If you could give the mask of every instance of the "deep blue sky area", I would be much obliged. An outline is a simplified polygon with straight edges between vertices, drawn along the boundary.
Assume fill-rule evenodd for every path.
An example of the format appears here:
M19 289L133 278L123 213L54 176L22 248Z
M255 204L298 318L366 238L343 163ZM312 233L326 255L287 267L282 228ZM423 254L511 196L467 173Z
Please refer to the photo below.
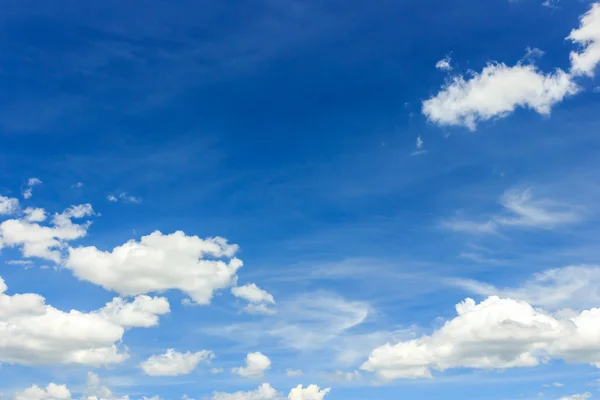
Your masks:
M585 400L600 397L600 254L598 250L600 203L600 2L564 0L350 1L281 0L233 1L0 0L0 393L17 400L128 399L268 400L535 399ZM234 271L234 254L244 265Z

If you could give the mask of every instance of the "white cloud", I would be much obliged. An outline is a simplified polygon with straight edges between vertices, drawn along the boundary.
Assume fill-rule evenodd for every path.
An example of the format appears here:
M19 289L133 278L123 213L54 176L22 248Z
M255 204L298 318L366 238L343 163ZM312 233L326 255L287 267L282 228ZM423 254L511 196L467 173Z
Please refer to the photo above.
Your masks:
M118 200L119 199L115 196L113 195L108 195L107 198L108 201L111 202L117 202Z
M239 246L226 243L226 239L220 237L204 239L194 236L188 236L180 231L166 235L156 230L153 234L142 237L140 241L131 240L111 251L102 251L93 246L70 248L65 267L71 270L79 279L86 280L123 295L128 296L177 289L187 294L196 304L209 304L215 291L235 285L237 278L236 272L244 264L234 256ZM214 258L229 258L228 263Z
M112 322L127 328L132 327L150 327L157 326L159 321L159 316L170 312L170 306L168 300L164 297L150 297L145 295L141 295L134 298L133 302L128 302L122 298L115 298L104 307L100 312L104 318Z
M66 385L58 385L54 383L49 383L45 389L43 389L35 385L20 392L14 393L14 400L69 400L71 397L71 393Z
M223 368L213 368L209 371L213 374L219 374L224 372Z
M189 352L183 353L176 352L174 349L168 349L165 354L151 356L139 365L147 375L154 376L175 376L189 374L203 361L209 362L214 357L214 353L210 351L204 350L194 353Z
M359 371L351 371L353 372L346 371L336 370L333 374L329 375L329 379L334 381L341 382L350 382L357 381L362 379L362 376Z
M555 387L559 387L557 388L564 387L564 384L563 384L559 382L554 382L551 384Z
M124 334L124 327L121 322L139 325L139 321L152 318L147 315L148 309L139 310L144 318L135 315L138 308L122 304L121 310L128 310L127 318L121 316L115 320L114 307L108 302L109 313L105 308L87 313L74 310L64 312L46 304L43 296L31 293L8 295L5 281L0 277L0 363L32 365L68 363L98 366L119 363L128 358L127 354L119 351L117 344L121 342Z
M451 61L451 60L450 56L447 56L443 59L438 61L435 66L436 68L444 71L448 71L452 70Z
M0 215L8 215L13 214L19 211L19 203L18 199L6 197L0 195Z
M600 63L600 3L594 3L589 11L581 17L579 28L572 30L568 38L583 47L579 53L575 51L570 53L571 66L571 70L574 75L585 75L593 77L596 66Z
M243 367L237 367L232 369L232 373L239 375L243 377L255 379L260 378L263 376L266 370L270 369L271 363L270 359L266 356L259 352L247 354L246 361L246 365Z
M289 378L290 377L302 376L303 374L302 370L298 369L299 370L286 369L286 374Z
M497 222L504 225L530 226L532 227L551 228L558 225L577 222L581 219L580 214L572 207L568 205L559 203L549 199L534 199L532 189L518 190L514 189L506 192L499 201L504 207L516 217L500 217L496 218Z
M416 140L416 150L411 153L412 157L413 156L421 155L427 153L427 151L422 147L424 147L424 143L420 135L419 135Z
M467 279L454 279L449 282L473 293L484 296L494 295L523 300L535 306L540 306L550 310L556 310L567 308L578 310L582 310L597 306L600 302L600 266L569 266L561 268L551 269L534 274L533 278L526 281L514 288L500 288L484 283Z
M577 93L579 89L571 79L570 75L559 69L553 73L545 74L536 69L533 65L517 65L510 67L502 63L490 63L479 73L472 72L471 77L455 76L442 89L439 93L430 99L423 102L422 111L429 120L440 125L462 125L474 131L479 122L504 117L511 113L518 107L529 108L543 115L549 115L553 105L561 101L566 97Z
M24 199L29 199L32 197L33 191L33 187L36 186L41 185L42 181L38 178L34 177L30 178L29 178L26 186L24 190L23 191L23 195Z
M42 208L35 208L29 207L24 210L24 214L25 214L24 220L28 222L42 222L46 220L47 216L46 211Z
M19 247L24 257L38 257L53 261L57 263L61 261L61 250L66 247L66 242L80 238L86 235L90 223L78 224L73 224L72 219L93 215L95 210L88 204L83 205L73 206L60 213L53 216L51 223L52 226L43 226L36 223L27 221L27 217L32 214L27 214L25 219L11 219L4 221L0 225L0 243L6 246ZM39 218L40 211L35 212Z
M211 398L211 400L285 400L286 398L275 390L269 383L264 383L254 390L246 392L238 391L240 392L231 393L215 392ZM301 385L299 385L291 390L287 398L289 400L324 400L325 396L330 392L329 388L321 390L317 385L310 385L305 388Z
M51 382L44 390L33 384L30 388L14 393L14 400L70 400L72 396L71 392L66 385L59 385ZM106 387L102 385L97 375L89 371L86 384L81 400L129 400L129 396L116 396Z
M524 57L524 60L533 60L533 59L542 57L545 53L545 52L538 48L527 47L526 49L526 53Z
M252 391L244 392L227 393L221 392L215 392L211 398L211 400L283 400L279 393L268 383L264 383L256 389Z
M244 310L249 313L254 314L273 314L276 312L268 306L276 303L272 295L268 292L259 288L255 283L236 287L231 289L232 294L236 297L243 299L250 303Z
M586 393L580 394L573 394L575 395L561 397L559 400L584 400L588 399L592 397L591 393L587 392Z
M552 358L561 359L570 363L588 363L600 368L600 343L597 339L597 333L600 329L600 309L590 309L569 317L561 317L534 308L526 302L492 296L478 304L470 298L456 305L457 317L447 322L432 334L394 344L389 343L374 350L360 369L376 373L383 381L404 378L432 378L432 369L442 371L452 368L494 369L536 366Z
M321 390L318 386L314 385L310 385L304 389L301 384L296 387L292 389L289 394L288 397L289 400L323 400L326 394L330 393L330 388L328 388Z

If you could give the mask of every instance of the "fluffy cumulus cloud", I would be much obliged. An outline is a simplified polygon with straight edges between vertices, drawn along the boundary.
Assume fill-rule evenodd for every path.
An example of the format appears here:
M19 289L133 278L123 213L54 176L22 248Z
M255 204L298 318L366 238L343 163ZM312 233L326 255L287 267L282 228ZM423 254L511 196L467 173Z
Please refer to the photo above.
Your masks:
M572 67L572 73L576 75L584 75L593 76L596 68L600 61L600 3L595 3L587 13L582 16L579 28L572 31L567 38L578 44L582 47L581 51L575 51L571 52L570 56Z
M561 70L546 74L542 73L532 65L522 65L508 66L502 63L490 63L479 73L472 73L470 77L455 76L442 89L439 93L430 99L423 102L422 111L429 120L440 125L460 125L465 126L471 130L475 130L478 122L503 117L511 113L518 107L529 108L543 115L549 115L554 104L562 101L565 97L578 93L578 87L571 79L569 74Z
M264 383L254 390L246 392L241 391L232 393L215 392L211 398L211 400L290 400L324 400L326 395L330 392L329 388L321 390L317 385L310 385L305 388L301 385L299 385L291 390L288 396L286 397L281 394L268 383Z
M5 281L0 277L0 362L12 364L34 365L62 363L70 363L97 366L118 363L128 358L127 354L119 350L117 344L122 341L125 326L149 326L148 321L155 319L148 315L154 312L160 314L169 310L163 306L166 299L153 301L162 304L162 308L139 307L145 300L136 299L138 305L133 306L117 301L122 307L115 307L115 300L101 309L87 313L74 310L65 312L46 304L43 296L31 293L8 295Z
M266 356L259 352L247 354L246 360L246 365L241 367L237 367L232 369L232 373L239 375L243 377L254 379L261 378L267 370L271 368L271 363L270 359Z
M215 355L210 351L204 350L194 353L189 352L183 353L177 352L173 349L168 349L165 354L158 355L154 355L141 363L140 366L147 375L154 376L173 376L189 374L203 361L210 361Z
M61 213L54 214L49 225L41 225L37 223L44 220L45 213L44 209L29 209L23 218L5 220L0 225L0 245L20 248L23 257L37 257L60 263L62 259L62 250L66 248L67 242L84 237L91 223L87 222L80 224L73 223L73 219L79 219L94 215L94 210L90 204L85 204L70 207Z
M158 231L143 237L138 241L132 240L109 251L103 251L93 246L70 248L65 267L71 270L79 279L91 282L123 295L129 296L176 289L186 293L196 304L209 304L215 291L234 285L237 280L237 271L242 265L242 261L234 257L239 246L226 243L226 239L220 237L204 239L194 236L188 236L180 231L166 235Z
M274 314L276 311L269 307L270 305L274 305L275 301L272 295L268 292L259 288L256 284L250 284L232 288L231 292L236 297L246 300L249 304L243 309L247 312L253 314Z
M375 349L361 368L366 371L374 372L383 380L406 378L432 378L432 370L442 371L452 368L498 369L518 367L533 367L551 358L558 358L571 363L585 363L600 367L600 343L597 339L597 333L600 329L600 309L590 309L571 316L561 317L534 308L527 302L493 296L477 304L473 299L467 299L456 306L457 316L431 335L427 335L414 339L393 344L389 343Z
M14 394L14 400L69 400L71 397L71 393L66 385L58 385L54 383L49 383L45 389L43 389L35 385L33 385L29 388Z
M435 66L436 68L444 71L448 71L452 70L451 61L451 60L450 56L447 56L443 59L438 61Z

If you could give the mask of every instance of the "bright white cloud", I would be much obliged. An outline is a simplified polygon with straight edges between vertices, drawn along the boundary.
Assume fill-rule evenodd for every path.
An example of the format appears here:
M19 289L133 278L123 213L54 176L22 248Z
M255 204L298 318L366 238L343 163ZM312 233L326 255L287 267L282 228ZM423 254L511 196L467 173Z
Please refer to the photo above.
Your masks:
M596 306L600 303L600 266L569 266L561 268L551 269L535 274L532 279L527 280L517 287L511 288L500 288L484 283L467 279L454 279L449 282L473 293L484 296L494 295L523 300L535 306L539 306L551 310L557 310L567 308L581 311Z
M127 328L132 327L148 327L157 326L159 321L159 316L170 312L170 306L168 300L164 297L150 297L145 295L141 295L134 298L133 302L129 302L122 298L115 298L104 307L100 312L104 318L112 322Z
M204 350L194 353L189 352L183 353L176 352L174 349L168 349L165 354L151 356L139 365L147 375L154 376L172 376L185 375L191 373L203 360L208 362L214 357L214 353L210 351Z
M111 194L107 196L107 200L110 202L120 202L134 204L139 204L143 201L140 197L132 196L125 192L121 192L116 195L112 194Z
M304 389L302 385L298 385L298 386L292 389L289 394L288 397L289 400L323 400L326 394L330 393L330 388L328 388L321 390L318 386L314 385L310 385Z
M490 63L479 73L472 73L470 77L458 76L453 77L450 82L445 85L439 93L430 99L423 102L423 112L430 121L440 125L462 125L474 131L479 122L504 117L511 113L518 107L529 108L543 115L549 115L553 105L561 101L566 97L577 93L579 89L571 79L570 75L561 70L549 74L545 74L537 70L535 66L518 64L510 67L502 63Z
M246 361L246 365L242 367L237 367L232 369L232 373L239 375L243 377L254 379L261 378L264 374L266 370L270 369L271 365L270 359L266 356L259 352L247 354Z
M64 312L46 304L43 296L31 293L8 295L5 281L0 277L0 363L32 365L68 363L97 366L120 363L129 357L126 353L119 351L117 344L121 342L124 334L124 327L121 323L131 326L146 326L139 321L146 322L151 319L149 308L139 307L140 300L135 307L121 302L121 310L116 312L112 301L105 308L87 313L74 310ZM164 308L156 312L163 312ZM138 311L142 315L135 315Z
M61 252L66 246L66 242L84 237L87 233L90 223L78 224L73 223L72 219L94 215L94 211L90 203L71 207L60 213L53 216L50 226L44 226L37 223L28 221L27 218L34 213L39 217L41 211L36 211L26 215L24 219L11 219L4 221L0 224L0 241L4 246L19 247L24 257L39 257L59 263L62 257Z
M382 346L375 349L361 368L377 374L380 379L387 380L413 378L432 378L432 369L442 371L452 368L501 369L519 367L533 367L551 358L558 358L570 363L588 363L600 368L600 343L597 339L597 333L600 329L600 309L590 309L569 317L556 316L534 308L526 302L492 296L477 305L472 299L467 299L456 306L457 316L431 335L426 335L415 339Z
M570 53L570 58L572 66L571 70L574 75L585 75L593 77L596 67L600 62L600 3L594 3L589 11L581 17L579 28L573 30L567 38L582 46L581 52L574 51Z
M18 212L19 208L19 203L18 199L6 197L4 196L0 196L0 215L9 215Z
M14 400L69 400L71 397L71 393L66 385L58 385L54 383L49 383L45 389L43 389L35 385L20 392L14 393Z
M102 251L93 246L70 248L65 267L71 270L79 279L86 280L126 296L176 289L186 293L196 304L209 304L215 291L235 285L237 278L236 272L242 265L242 261L234 257L239 246L227 244L227 240L219 237L204 239L195 236L188 236L180 231L166 235L157 231L149 235L143 236L139 242L132 240L109 251ZM228 263L214 258L229 258Z
M236 287L231 289L232 294L236 297L243 299L250 303L244 310L249 313L254 314L273 314L276 312L268 306L276 303L272 295L268 292L259 288L255 283Z
M102 384L100 378L96 374L92 372L88 372L86 384L86 387L84 391L84 398L81 400L129 400L129 396L120 396L114 395L112 391L107 387Z
M450 56L447 56L443 59L438 61L435 66L436 68L444 71L448 71L452 70L451 61L451 60Z
M231 393L215 392L211 398L211 400L286 400L286 398L276 390L268 383L264 383L257 388L258 389L246 392L238 391L240 392ZM287 397L287 400L324 400L325 396L330 392L329 388L321 390L317 385L310 385L305 388L301 385L299 385L292 389Z

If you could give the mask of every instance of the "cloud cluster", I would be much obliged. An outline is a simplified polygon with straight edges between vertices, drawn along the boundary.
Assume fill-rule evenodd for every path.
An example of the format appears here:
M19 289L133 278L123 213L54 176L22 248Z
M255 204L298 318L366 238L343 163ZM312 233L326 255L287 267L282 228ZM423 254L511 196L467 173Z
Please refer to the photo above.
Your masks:
M31 387L19 392L14 393L14 400L70 400L73 398L71 392L66 385L60 385L51 382L44 390L36 385L32 385ZM110 389L102 385L98 376L92 372L88 372L87 380L82 400L129 400L129 396L115 396Z
M533 65L520 63L510 67L503 63L490 63L480 72L471 72L468 76L456 75L434 96L423 102L422 112L430 121L439 125L447 125L464 126L473 131L479 122L507 116L520 107L531 109L543 115L549 115L553 106L568 97L576 94L581 90L575 81L575 77L583 75L592 76L600 60L600 3L595 3L581 19L579 28L573 30L567 38L582 47L580 52L574 51L570 53L571 67L569 73L559 69L551 73L543 73ZM443 61L435 67L448 69Z
M281 394L268 383L264 383L257 388L258 389L246 392L241 391L233 393L216 392L212 395L211 400L294 400L324 400L326 395L330 392L330 388L322 389L315 385L310 385L305 388L301 385L299 385L291 390L288 396L286 398Z

